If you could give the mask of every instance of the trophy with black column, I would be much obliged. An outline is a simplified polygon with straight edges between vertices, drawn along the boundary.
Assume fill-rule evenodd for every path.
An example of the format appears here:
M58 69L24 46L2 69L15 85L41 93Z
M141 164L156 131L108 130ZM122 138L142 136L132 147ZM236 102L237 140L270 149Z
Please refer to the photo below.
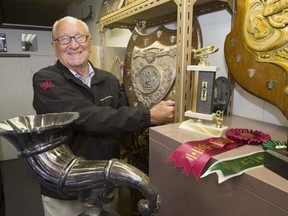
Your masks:
M209 63L204 60L209 55L218 51L214 46L208 46L197 50L192 48L192 50L195 59L199 59L198 65L187 65L187 71L193 72L193 80L192 99L191 110L185 111L185 117L189 118L189 119L181 123L180 128L196 132L213 136L219 137L223 136L228 127L222 125L223 119L223 115L224 111L217 111L213 114L213 109L214 87L215 75L219 68L218 66L210 66Z

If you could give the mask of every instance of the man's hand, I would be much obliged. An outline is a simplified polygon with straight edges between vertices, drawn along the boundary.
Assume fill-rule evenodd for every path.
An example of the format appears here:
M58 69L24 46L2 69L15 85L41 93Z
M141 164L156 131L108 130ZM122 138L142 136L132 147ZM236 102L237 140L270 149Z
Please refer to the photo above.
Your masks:
M171 122L174 120L175 106L175 101L169 100L165 101L162 101L158 104L152 108L150 110L150 117L151 125L159 125Z

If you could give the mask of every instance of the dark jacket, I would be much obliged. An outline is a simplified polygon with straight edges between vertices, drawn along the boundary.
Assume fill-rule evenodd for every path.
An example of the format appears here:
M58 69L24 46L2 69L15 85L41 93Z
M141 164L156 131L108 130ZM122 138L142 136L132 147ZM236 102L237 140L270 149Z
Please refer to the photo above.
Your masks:
M92 78L90 89L78 79L63 65L58 60L55 65L44 68L33 75L33 85L34 93L33 106L37 114L68 112L78 112L80 116L73 125L73 132L68 145L76 156L81 156L90 160L108 160L114 158L118 158L120 153L120 148L117 139L120 134L141 131L150 126L150 114L149 110L141 110L134 107L128 106L125 97L121 94L119 82L113 74L99 69L94 68L95 74ZM48 194L42 191L43 194L56 198L61 198L53 194Z

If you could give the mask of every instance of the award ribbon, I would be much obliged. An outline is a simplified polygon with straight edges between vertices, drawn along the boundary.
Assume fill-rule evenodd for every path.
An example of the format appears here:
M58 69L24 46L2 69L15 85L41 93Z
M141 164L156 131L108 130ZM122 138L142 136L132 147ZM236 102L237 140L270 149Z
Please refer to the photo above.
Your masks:
M202 178L212 173L216 172L218 176L218 183L222 183L222 182L235 176L241 175L242 174L246 171L264 165L264 160L265 154L267 154L265 150L272 149L286 149L287 147L287 143L286 141L274 140L269 140L262 143L262 147L263 151L247 154L243 156L236 157L229 159L223 159L218 161L211 165L201 177Z
M240 175L246 171L252 169L256 168L260 166L263 166L264 162L264 159L265 151L261 151L257 152L254 152L243 156L225 159L220 160L211 165L205 172L201 177L202 178L212 173L217 173L218 177L218 182L219 184L228 179L232 178L232 177Z
M209 151L205 154L201 155L195 163L193 167L192 166L192 171L194 175L197 180L199 179L202 172L208 162L212 156L216 155L229 150L236 148L238 145L235 143L225 143L223 147L219 148L216 148L210 151Z
M183 173L188 175L191 170L197 179L199 179L200 175L206 164L212 156L231 149L237 147L237 144L233 143L231 140L223 138L210 138L205 140L195 141L190 141L183 144L178 148L167 158L166 162L172 161L176 162L174 168L183 167Z
M227 130L226 134L226 138L222 137L215 137L203 140L197 141L190 141L183 144L178 147L166 160L167 162L174 161L175 163L174 168L184 167L182 173L188 175L192 171L197 181L200 177L202 172L210 158L218 154L235 148L241 145L247 144L252 145L258 145L268 140L271 140L271 137L267 134L254 130L237 128Z

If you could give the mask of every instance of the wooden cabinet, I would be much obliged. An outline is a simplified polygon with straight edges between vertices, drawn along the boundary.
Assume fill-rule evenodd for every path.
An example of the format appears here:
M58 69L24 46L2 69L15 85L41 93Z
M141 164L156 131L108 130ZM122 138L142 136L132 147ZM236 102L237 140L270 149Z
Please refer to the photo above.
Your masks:
M174 21L177 21L177 66L175 86L176 94L176 104L175 122L179 122L183 121L185 111L190 109L191 80L192 80L191 74L186 72L187 65L190 65L192 61L192 57L191 48L193 47L192 34L192 29L193 17L200 15L225 9L232 13L234 6L234 0L166 0L138 0L125 6L114 12L100 18L100 25L102 30L106 28L123 28L134 29L137 21L146 21L146 27L150 27Z

